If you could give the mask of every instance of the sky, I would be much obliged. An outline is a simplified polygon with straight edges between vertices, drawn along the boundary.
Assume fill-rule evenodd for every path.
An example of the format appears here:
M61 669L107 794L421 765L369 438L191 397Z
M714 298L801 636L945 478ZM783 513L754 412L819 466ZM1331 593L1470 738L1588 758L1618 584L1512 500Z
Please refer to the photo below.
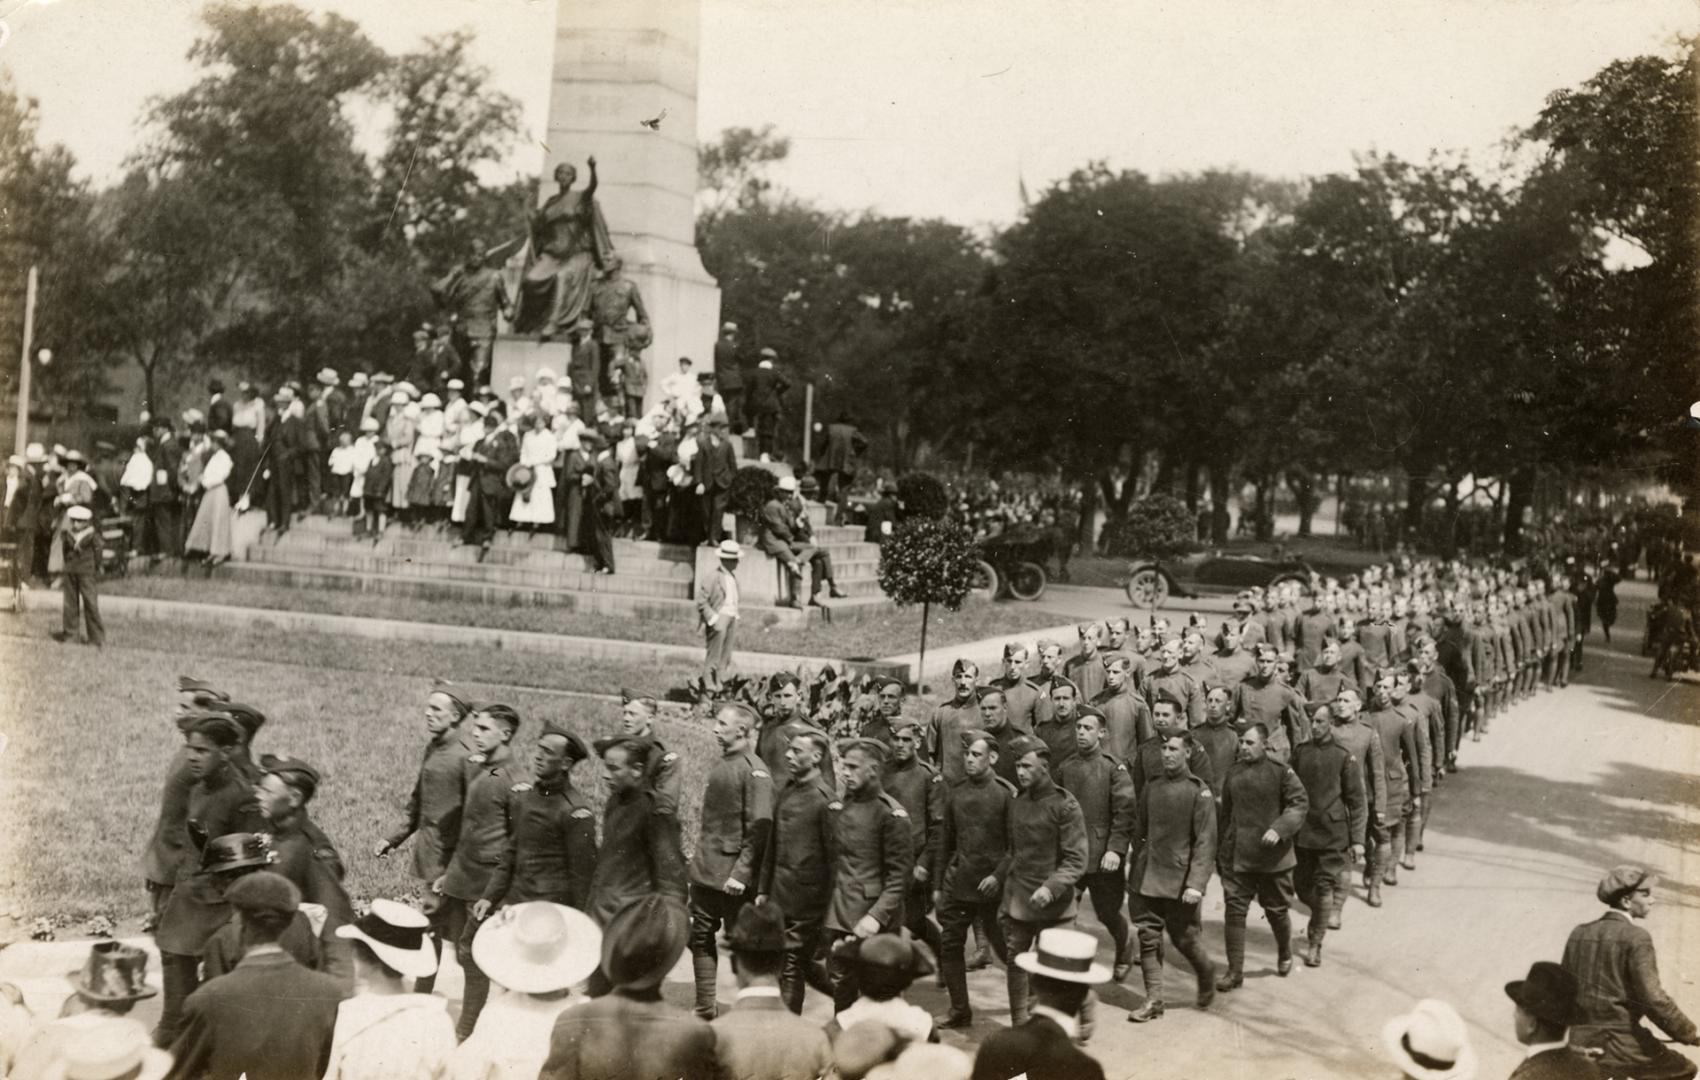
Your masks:
M1159 174L1231 167L1291 178L1350 169L1354 153L1373 149L1421 159L1433 150L1466 151L1483 164L1499 162L1505 135L1534 118L1548 92L1584 81L1613 59L1670 48L1674 34L1700 32L1700 0L820 0L702 0L698 139L713 139L725 127L770 125L793 139L793 152L774 177L793 193L831 208L941 218L972 226L1007 224L1019 214L1019 183L1035 194L1089 160ZM197 32L198 0L0 0L8 31L0 59L21 92L39 98L43 137L64 143L95 182L114 180L140 136L139 120L148 97L184 89L194 76L184 56ZM527 132L504 172L533 174L542 161L535 137L546 129L555 0L298 0L301 7L347 15L386 50L409 50L425 35L470 27L495 85L523 102Z

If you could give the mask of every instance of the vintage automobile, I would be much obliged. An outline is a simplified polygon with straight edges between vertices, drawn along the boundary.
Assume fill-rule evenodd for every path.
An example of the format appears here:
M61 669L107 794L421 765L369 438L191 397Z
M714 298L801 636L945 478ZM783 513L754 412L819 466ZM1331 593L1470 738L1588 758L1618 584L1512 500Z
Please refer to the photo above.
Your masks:
M995 598L1007 596L1024 601L1036 601L1044 592L1049 582L1046 567L1056 551L1059 539L1056 529L1021 523L980 541L979 575L974 588Z
M1137 607L1151 609L1162 607L1170 597L1185 598L1229 594L1251 587L1266 587L1292 580L1308 585L1317 570L1305 560L1285 557L1269 558L1247 554L1224 555L1218 552L1206 552L1171 561L1135 560L1123 588L1131 603Z

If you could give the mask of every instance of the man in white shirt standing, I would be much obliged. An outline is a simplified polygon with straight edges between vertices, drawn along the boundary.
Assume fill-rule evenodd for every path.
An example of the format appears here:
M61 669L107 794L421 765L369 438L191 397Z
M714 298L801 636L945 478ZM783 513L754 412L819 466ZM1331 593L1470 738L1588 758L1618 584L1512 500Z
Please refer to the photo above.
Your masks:
M704 680L705 688L711 691L720 689L723 676L729 673L732 665L734 631L739 612L739 589L735 574L741 555L741 548L735 540L727 539L721 542L718 549L720 567L699 588L696 604L706 637Z

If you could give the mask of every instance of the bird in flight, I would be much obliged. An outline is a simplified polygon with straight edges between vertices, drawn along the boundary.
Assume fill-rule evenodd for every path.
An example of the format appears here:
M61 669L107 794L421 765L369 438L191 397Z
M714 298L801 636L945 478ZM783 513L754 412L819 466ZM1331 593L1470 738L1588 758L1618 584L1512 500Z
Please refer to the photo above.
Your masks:
M659 114L651 119L639 120L640 126L645 127L657 133L662 122L668 114L668 110L664 107Z

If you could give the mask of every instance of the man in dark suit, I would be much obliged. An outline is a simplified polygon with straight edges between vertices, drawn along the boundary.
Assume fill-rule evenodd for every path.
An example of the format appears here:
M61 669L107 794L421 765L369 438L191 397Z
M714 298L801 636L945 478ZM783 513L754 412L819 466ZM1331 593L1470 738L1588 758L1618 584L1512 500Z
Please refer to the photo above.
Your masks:
M291 1080L322 1075L327 1067L338 1008L346 993L341 982L331 976L304 968L278 945L278 939L295 918L301 897L289 880L262 870L239 880L226 895L239 918L246 953L233 971L208 982L189 997L185 1005L185 1027L170 1048L174 1061L168 1080L231 1080L244 1075L250 1080Z
M227 432L231 430L233 418L233 407L224 395L225 387L221 380L215 378L208 382L209 402L206 419L208 432L222 430Z
M484 436L470 455L474 468L471 484L471 494L463 537L465 543L480 545L480 562L489 550L495 530L506 518L502 506L507 494L506 473L518 460L519 451L516 436L501 424L501 416L493 409L484 416Z
M714 345L714 370L732 430L742 432L744 382L741 359L739 355L738 325L734 322L729 321L723 324L721 337Z
M789 387L788 381L776 369L777 353L771 348L762 348L757 368L750 373L746 381L746 410L753 419L761 460L768 461L774 449L778 423L782 408L782 399Z
M655 1080L714 1080L719 1076L715 1030L707 1022L685 1014L662 1001L660 985L686 948L690 920L684 904L673 897L650 894L633 901L607 924L602 941L602 973L614 988L609 994L565 1010L554 1023L548 1056L538 1080Z
M790 1080L823 1076L830 1069L833 1054L823 1027L788 1011L780 996L779 975L786 951L785 912L762 898L741 908L726 940L732 954L732 967L739 988L733 1008L713 1022L721 1076L738 1080Z
M269 527L282 534L290 528L295 508L295 481L298 463L304 444L304 422L293 413L294 393L285 386L276 393L277 419L270 432L269 453L265 455L266 505Z
M1600 1080L1600 1074L1590 1058L1568 1045L1568 1029L1578 1016L1576 979L1559 964L1538 960L1532 965L1526 979L1505 984L1505 991L1515 1004L1515 1033L1519 1043L1527 1047L1525 1058L1511 1074L1511 1080Z
M1030 1080L1103 1080L1105 1075L1100 1063L1074 1045L1079 1027L1078 1016L1094 985L1108 981L1111 973L1095 961L1096 939L1081 931L1058 927L1041 930L1032 949L1015 957L1015 964L1030 977L1035 1000L1030 1018L991 1035L981 1045L975 1059L971 1080L1010 1080L1021 1075Z
M723 519L727 504L728 492L737 469L736 454L727 436L727 418L722 414L715 414L705 418L705 435L699 440L698 451L692 462L692 478L701 503L706 534L701 544L714 545L725 539Z
M868 441L851 420L846 410L840 410L836 419L822 429L818 440L819 448L815 458L815 475L820 484L823 500L838 503L841 524L848 509L850 489L856 474L856 459L867 450Z
M1602 917L1573 929L1563 952L1563 967L1577 980L1579 1012L1572 1026L1572 1040L1577 1047L1601 1050L1597 1063L1603 1075L1648 1080L1689 1080L1697 1074L1695 1064L1666 1045L1640 1022L1645 1016L1674 1041L1691 1046L1700 1045L1700 1031L1661 987L1651 934L1634 923L1651 913L1654 875L1642 867L1625 865L1614 868L1600 882L1595 895L1609 908Z

